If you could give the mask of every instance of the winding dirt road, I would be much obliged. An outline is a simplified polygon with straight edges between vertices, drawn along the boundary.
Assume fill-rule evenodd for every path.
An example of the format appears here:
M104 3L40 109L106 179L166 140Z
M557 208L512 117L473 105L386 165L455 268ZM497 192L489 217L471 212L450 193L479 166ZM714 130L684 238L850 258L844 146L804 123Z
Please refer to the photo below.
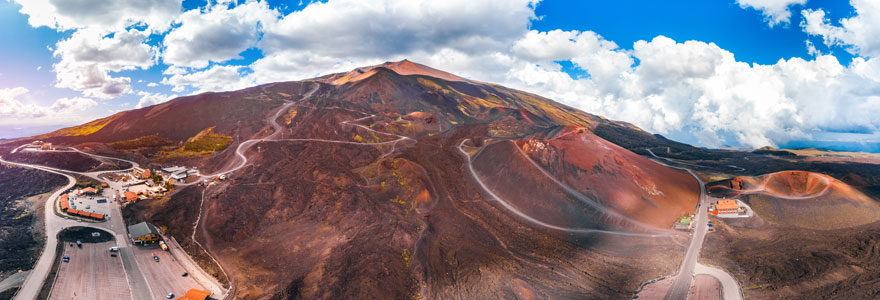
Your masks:
M599 233L629 236L654 237L667 237L673 235L670 233L660 233L654 234L637 232L617 231L583 228L571 228L553 225L537 219L523 212L490 190L488 186L480 179L473 168L471 155L463 148L465 142L470 140L464 139L459 143L458 148L459 152L465 156L467 166L470 174L481 188L494 200L503 206L507 210L521 218L533 224L550 229L569 233L580 234L595 234Z

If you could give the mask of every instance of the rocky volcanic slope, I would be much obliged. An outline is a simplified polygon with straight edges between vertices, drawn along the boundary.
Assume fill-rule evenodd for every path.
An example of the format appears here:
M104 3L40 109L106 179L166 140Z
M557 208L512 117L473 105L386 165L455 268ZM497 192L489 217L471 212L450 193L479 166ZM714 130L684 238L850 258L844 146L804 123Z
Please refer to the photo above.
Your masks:
M63 176L35 170L4 165L0 163L0 218L0 279L11 273L32 268L40 253L44 238L38 225L38 217L37 208L40 204L26 201L27 197L49 192L65 184L66 180Z
M730 197L739 195L747 203L765 220L773 223L789 225L816 230L823 230L847 228L880 221L880 205L873 199L859 190L843 182L825 174L803 171L781 171L757 177L738 176L731 179L708 184L710 192L720 197Z
M273 83L235 92L202 94L116 115L39 137L57 143L89 143L94 144L130 140L127 144L144 142L183 143L209 128L219 134L235 138L226 150L196 161L204 173L228 169L239 163L234 151L243 141L273 133L266 120L277 113L283 132L243 150L248 164L229 175L231 180L206 187L185 187L170 199L142 202L126 210L130 218L167 226L170 233L220 277L223 272L210 264L202 249L189 238L193 235L219 262L234 287L237 298L381 298L627 298L644 281L675 272L688 236L670 232L667 225L697 205L697 182L686 173L667 168L618 146L692 148L652 135L630 125L593 116L536 95L463 78L403 60L304 81ZM296 102L283 112L277 109L288 102ZM311 97L302 97L316 88Z

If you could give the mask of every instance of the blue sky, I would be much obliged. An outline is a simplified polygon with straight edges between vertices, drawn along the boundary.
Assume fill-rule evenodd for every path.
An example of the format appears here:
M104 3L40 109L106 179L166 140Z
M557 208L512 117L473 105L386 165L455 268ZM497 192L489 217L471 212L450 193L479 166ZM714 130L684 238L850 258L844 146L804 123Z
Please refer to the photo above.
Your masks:
M649 1L450 1L446 2L377 0L369 3L354 0L304 1L200 1L158 0L145 4L134 1L85 0L79 7L58 6L47 0L0 2L0 40L12 41L0 49L0 138L26 136L103 117L119 111L152 105L179 96L208 91L231 90L268 82L303 79L385 61L407 58L464 76L534 92L598 115L634 123L641 128L692 144L710 147L841 145L839 149L876 151L879 140L880 97L880 43L873 41L880 32L875 16L880 17L880 6L867 0L841 1L811 0Z

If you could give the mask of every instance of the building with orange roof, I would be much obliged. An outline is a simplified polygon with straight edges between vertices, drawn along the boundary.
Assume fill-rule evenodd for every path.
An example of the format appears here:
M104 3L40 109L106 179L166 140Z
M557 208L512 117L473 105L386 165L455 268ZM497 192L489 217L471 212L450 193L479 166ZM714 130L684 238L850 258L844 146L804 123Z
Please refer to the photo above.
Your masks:
M78 216L95 219L98 220L103 220L105 216L105 215L97 213L95 213L84 211L73 209L68 209L66 212L71 215Z
M152 177L150 170L146 170L141 173L141 178L144 179L148 179Z
M125 200L128 202L133 202L139 199L138 195L136 193L129 191L128 191L124 193Z
M60 198L59 203L62 211L67 211L69 208L70 210L69 199L69 195L67 194L62 194Z
M52 144L50 143L43 143L40 148L42 150L52 150Z
M204 300L212 294L210 292L194 289L190 289L185 295L180 298L180 300Z
M97 192L98 191L94 188L92 187L88 187L83 189L80 191L80 194L96 194Z
M98 220L103 220L105 215L97 213L93 213L89 212L88 215L88 217Z
M739 210L739 205L734 200L728 199L722 199L717 202L715 207L718 214L738 214Z

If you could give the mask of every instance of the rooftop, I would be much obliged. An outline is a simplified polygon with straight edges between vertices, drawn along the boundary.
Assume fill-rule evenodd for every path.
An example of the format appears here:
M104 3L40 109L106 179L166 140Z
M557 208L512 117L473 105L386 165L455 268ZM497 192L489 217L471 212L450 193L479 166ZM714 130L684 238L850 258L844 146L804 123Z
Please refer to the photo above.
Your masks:
M199 290L195 289L190 289L184 296L179 299L182 300L204 300L209 296L212 294L209 292Z
M184 167L178 166L173 166L175 167L170 167L162 168L162 171L169 173L176 173L188 170Z
M134 225L128 226L128 230L129 234L133 237L137 237L146 235L151 233L156 235L160 235L159 234L156 228L151 224L146 222L142 222Z
M739 206L736 202L736 201L728 199L717 200L716 209L721 210L734 210L739 208Z
M136 193L129 191L124 193L125 200L131 202L131 201L135 201L138 199L138 195Z

